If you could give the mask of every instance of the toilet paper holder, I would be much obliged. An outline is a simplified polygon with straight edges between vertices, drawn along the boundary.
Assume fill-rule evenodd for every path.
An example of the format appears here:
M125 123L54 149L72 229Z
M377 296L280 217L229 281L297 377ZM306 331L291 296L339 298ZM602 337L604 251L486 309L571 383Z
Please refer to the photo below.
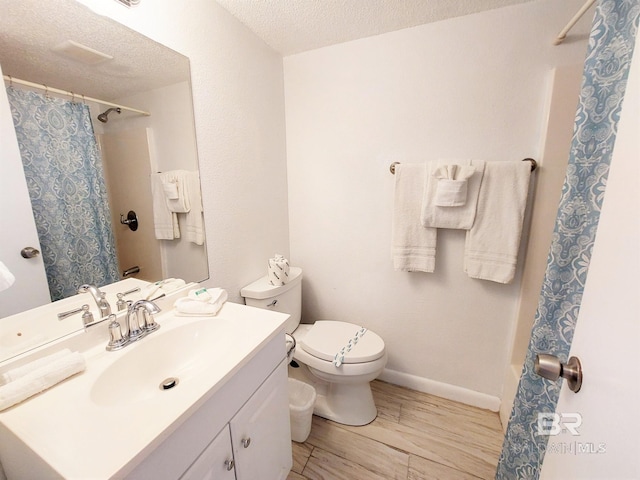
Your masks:
M580 360L575 356L570 357L566 364L561 363L557 356L546 354L537 354L534 363L534 369L535 373L550 380L555 381L561 377L565 379L569 388L576 394L581 388L583 378L583 374Z

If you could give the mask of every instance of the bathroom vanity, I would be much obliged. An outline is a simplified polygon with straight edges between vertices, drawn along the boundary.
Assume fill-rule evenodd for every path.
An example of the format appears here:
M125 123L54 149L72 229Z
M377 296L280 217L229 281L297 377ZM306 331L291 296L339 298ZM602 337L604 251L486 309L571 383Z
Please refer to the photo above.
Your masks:
M216 317L176 317L172 311L156 316L161 329L117 352L106 352L107 333L98 341L82 350L88 369L46 391L0 413L0 459L9 480L41 478L96 479L124 478L139 479L234 479L238 480L285 479L292 465L284 327L287 315L227 302Z

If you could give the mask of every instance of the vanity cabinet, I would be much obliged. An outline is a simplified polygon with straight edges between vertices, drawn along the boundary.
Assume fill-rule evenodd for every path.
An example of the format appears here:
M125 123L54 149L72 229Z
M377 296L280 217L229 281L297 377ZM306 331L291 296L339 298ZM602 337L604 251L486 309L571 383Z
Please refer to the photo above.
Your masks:
M262 385L208 446L180 480L255 480L260 479L277 480L286 478L291 467L289 418L286 376L286 367L283 363Z
M178 479L201 480L207 479L264 480L285 480L292 465L288 393L287 367L282 337L278 336L270 341L219 390L199 406L140 463L128 474L121 475L129 480L174 480Z
M181 480L236 480L235 469L229 428L228 424L214 439L196 461L181 478Z

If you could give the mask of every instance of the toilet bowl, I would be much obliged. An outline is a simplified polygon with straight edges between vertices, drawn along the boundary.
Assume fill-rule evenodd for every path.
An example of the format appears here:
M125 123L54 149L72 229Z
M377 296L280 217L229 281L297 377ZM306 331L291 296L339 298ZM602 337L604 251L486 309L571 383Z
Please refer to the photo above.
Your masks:
M376 419L377 411L369 385L383 370L388 360L384 342L375 332L351 323L332 320L320 320L313 324L301 324L301 291L302 269L291 266L288 283L283 286L270 285L266 276L240 290L247 305L288 313L290 317L285 326L286 332L293 336L296 344L289 372L291 377L313 385L317 393L314 414L347 425L365 425Z

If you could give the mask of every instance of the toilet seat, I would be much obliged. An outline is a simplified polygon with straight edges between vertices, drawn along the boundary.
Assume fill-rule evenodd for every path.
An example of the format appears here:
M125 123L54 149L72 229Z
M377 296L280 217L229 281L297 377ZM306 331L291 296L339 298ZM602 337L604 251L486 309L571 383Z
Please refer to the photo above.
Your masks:
M381 358L385 352L384 342L374 331L366 330L362 333L363 327L347 322L326 320L315 322L306 335L300 340L299 345L306 353L324 361L333 361L336 355L344 349L344 364L353 364L371 362ZM351 339L351 350L347 349Z

